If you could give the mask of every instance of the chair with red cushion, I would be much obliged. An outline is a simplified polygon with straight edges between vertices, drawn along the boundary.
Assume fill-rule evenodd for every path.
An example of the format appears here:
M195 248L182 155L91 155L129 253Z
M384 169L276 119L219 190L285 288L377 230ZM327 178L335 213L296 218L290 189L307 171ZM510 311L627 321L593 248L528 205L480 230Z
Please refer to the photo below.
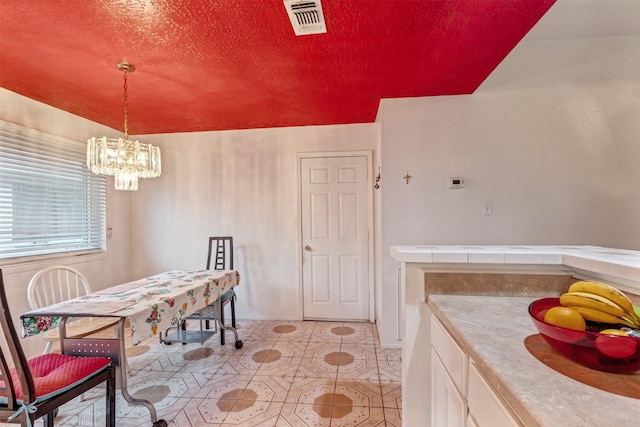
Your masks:
M57 408L102 383L106 384L106 404L105 423L107 427L115 427L115 403L116 385L115 368L109 358L68 356L61 354L46 354L27 360L23 350L10 313L1 270L0 271L0 324L3 333L0 337L0 422L19 422L22 426L32 427L36 419L46 415L44 426L53 426Z

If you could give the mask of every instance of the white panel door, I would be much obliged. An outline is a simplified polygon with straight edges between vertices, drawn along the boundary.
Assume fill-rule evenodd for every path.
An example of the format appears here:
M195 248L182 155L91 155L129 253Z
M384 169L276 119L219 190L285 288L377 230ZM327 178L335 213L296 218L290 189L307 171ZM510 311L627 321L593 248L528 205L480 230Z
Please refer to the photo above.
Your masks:
M367 158L363 156L301 158L302 237L303 257L302 263L303 277L303 314L305 319L369 320L368 235Z

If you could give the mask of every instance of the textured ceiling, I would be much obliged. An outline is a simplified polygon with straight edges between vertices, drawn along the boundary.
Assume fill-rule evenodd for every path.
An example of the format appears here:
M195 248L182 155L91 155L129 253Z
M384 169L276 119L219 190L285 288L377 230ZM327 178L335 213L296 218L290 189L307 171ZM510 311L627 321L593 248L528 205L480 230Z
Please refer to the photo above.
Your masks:
M123 131L123 78L115 64L126 59L138 69L128 77L129 133L136 135L157 133L374 122L380 98L470 94L476 89L552 5L554 0L324 0L322 4L328 33L295 37L282 0L100 0L30 1L0 0L0 87L119 130Z

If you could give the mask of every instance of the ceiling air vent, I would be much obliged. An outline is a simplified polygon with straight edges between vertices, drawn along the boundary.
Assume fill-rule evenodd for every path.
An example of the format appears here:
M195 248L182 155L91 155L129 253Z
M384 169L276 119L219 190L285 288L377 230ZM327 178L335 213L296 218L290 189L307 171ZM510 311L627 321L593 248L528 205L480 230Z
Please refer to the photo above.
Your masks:
M326 33L326 29L321 4L319 0L308 1L294 0L284 0L284 4L296 35L302 35Z

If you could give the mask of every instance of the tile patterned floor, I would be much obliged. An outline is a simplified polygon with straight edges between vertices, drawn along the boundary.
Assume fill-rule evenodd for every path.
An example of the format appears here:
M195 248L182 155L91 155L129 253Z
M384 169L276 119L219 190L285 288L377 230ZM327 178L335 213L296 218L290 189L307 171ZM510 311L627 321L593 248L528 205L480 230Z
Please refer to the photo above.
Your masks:
M375 325L366 323L328 322L240 321L238 331L245 346L237 351L231 341L220 347L218 336L213 337L204 344L162 345L156 339L128 349L130 370L129 390L132 396L152 400L160 417L173 427L273 426L284 427L401 426L401 370L400 350L380 348ZM95 390L86 394L84 401L76 400L62 407L56 419L56 426L83 426L104 425L104 390ZM144 407L130 406L119 394L116 414L118 427L151 425L148 411Z

